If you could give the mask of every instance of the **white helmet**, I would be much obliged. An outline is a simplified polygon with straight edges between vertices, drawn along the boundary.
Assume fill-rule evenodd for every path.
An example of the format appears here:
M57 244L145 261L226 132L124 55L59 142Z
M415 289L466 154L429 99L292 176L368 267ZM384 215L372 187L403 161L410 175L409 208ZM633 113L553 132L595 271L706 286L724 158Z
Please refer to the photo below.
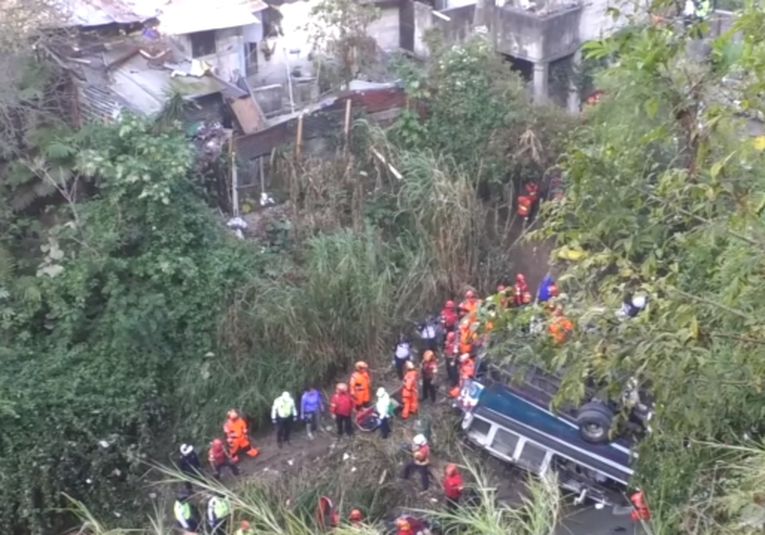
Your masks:
M190 454L193 450L194 449L192 445L186 444L182 444L180 447L180 453L185 456L186 455Z
M290 393L286 391L284 391L281 396L282 398L286 399L291 397Z
M379 387L376 393L377 398L378 397L382 397L386 395L387 393L384 387Z
M647 301L646 296L642 295L638 296L637 296L632 299L632 305L637 308L641 309L645 307Z
M413 441L414 445L419 446L423 446L427 444L427 440L424 435L420 434L419 434L414 437Z

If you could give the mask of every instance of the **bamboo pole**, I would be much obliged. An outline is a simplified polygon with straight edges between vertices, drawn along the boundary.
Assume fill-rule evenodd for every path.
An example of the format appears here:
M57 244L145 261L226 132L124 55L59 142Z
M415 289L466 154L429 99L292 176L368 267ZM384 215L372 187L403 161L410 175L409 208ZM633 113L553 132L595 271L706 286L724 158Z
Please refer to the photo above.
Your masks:
M350 123L351 115L352 101L350 97L346 101L345 112L344 127L344 131L345 149L347 152L349 145L349 141Z
M302 155L303 127L303 119L304 117L302 113L301 113L298 119L298 122L296 140L295 155L297 159L300 159Z
M375 148L371 148L371 151L375 157L383 163L391 172L398 180L402 180L404 176L388 162L382 154L378 152Z

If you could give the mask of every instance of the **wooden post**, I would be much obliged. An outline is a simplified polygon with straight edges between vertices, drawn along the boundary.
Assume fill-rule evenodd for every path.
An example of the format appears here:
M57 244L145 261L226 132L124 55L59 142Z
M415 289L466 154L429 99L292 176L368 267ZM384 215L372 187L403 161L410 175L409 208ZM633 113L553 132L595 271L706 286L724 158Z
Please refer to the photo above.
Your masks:
M347 152L349 145L349 136L351 113L352 101L350 97L346 101L345 112L344 127L344 131L345 149Z
M300 159L302 154L302 149L303 127L303 114L301 113L298 119L296 142L295 154L297 159Z
M238 170L236 164L236 159L235 152L233 149L233 135L230 139L230 150L231 182L232 215L237 218L239 214L238 178Z

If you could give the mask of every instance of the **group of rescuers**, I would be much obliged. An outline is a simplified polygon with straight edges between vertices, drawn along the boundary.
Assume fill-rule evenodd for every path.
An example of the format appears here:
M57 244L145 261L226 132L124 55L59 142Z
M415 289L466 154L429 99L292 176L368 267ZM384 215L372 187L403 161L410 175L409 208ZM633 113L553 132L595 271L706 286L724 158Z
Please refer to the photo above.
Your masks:
M480 302L474 291L468 289L458 306L453 300L446 300L439 318L431 318L418 326L422 343L422 357L419 367L413 363L413 345L407 336L401 334L395 347L393 365L401 382L401 418L406 419L418 412L421 384L423 400L436 401L437 351L442 347L451 397L458 397L462 382L475 377L477 349L482 342L474 327ZM335 421L338 437L352 436L354 428L353 416L374 412L382 438L390 436L390 420L394 406L386 389L380 386L376 391L376 399L372 402L372 381L367 363L358 361L348 383L339 383L330 399L329 411ZM219 438L212 439L208 453L208 462L214 478L219 479L223 469L228 468L235 476L239 474L238 463L242 454L254 458L260 453L250 442L247 422L239 412L233 409L228 412L223 428L227 445ZM320 393L312 384L302 394L299 409L290 393L284 392L274 402L270 416L277 429L277 444L280 448L289 441L293 422L298 418L305 422L308 438L313 439L325 407ZM562 343L573 328L572 322L565 317L561 305L554 303L559 291L549 274L541 282L536 298L551 314L548 330L555 343ZM430 447L425 436L419 433L412 440L412 455L402 473L406 480L415 472L419 472L424 492L430 487ZM231 510L223 495L213 494L208 500L206 518L207 533L217 535L227 535ZM176 498L174 509L177 526L190 534L199 530L199 518L191 501L192 485L188 481ZM511 292L502 284L496 289L501 307L522 307L532 303L532 296L523 274L518 274ZM445 466L443 485L447 506L454 509L462 496L463 481L456 465L450 463ZM181 471L198 478L204 472L193 445L183 443L177 463ZM410 516L397 520L398 535L414 535L421 531ZM253 535L248 523L244 520L234 535ZM363 522L359 509L354 509L349 516L351 523Z

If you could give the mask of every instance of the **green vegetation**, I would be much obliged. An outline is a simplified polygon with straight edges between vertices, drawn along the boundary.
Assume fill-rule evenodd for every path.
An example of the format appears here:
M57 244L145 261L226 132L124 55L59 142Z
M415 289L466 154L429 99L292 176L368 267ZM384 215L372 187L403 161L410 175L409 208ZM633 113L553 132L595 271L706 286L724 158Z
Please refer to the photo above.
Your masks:
M470 284L485 295L514 275L519 231L511 215L514 193L523 180L539 180L550 166L561 163L566 170L566 198L547 205L534 238L584 249L582 261L556 266L570 316L597 329L579 332L561 349L511 339L514 359L531 359L567 374L560 401L579 399L584 375L595 376L617 394L628 377L636 377L657 398L654 431L642 444L637 481L645 490L660 533L750 533L762 528L763 451L746 437L762 437L764 361L761 357L765 184L765 137L753 142L743 134L742 113L761 113L765 66L765 17L752 7L736 22L743 46L727 35L713 41L710 55L700 59L684 33L666 26L631 27L613 38L586 46L592 61L620 58L596 73L597 84L608 96L577 125L554 109L530 107L520 81L479 37L453 48L433 40L434 56L423 69L402 61L399 68L414 105L385 133L361 123L354 126L350 151L331 160L277 158L275 181L285 185L278 197L291 202L263 239L237 241L211 211L202 178L196 176L193 149L178 125L126 116L113 126L93 126L74 133L43 111L44 87L4 103L7 109L36 110L36 119L14 122L24 135L3 136L0 200L0 482L0 527L9 533L55 533L74 524L64 492L92 512L91 531L108 533L92 519L121 516L117 527L144 526L147 504L138 490L152 460L163 460L179 441L205 442L217 433L226 408L239 406L256 425L262 422L272 399L284 389L296 391L317 378L329 381L359 358L387 365L387 348L397 330ZM353 473L332 469L342 460L328 458L324 467L274 482L250 480L230 495L240 513L256 521L263 533L310 533L312 506L321 491L343 501L342 489L354 488L354 500L376 521L403 498L390 479L402 460L395 441L358 440L351 448L368 462ZM531 485L531 501L525 512L495 503L486 475L474 474L482 505L451 515L431 514L469 534L547 533L559 514L557 488L548 480ZM611 315L627 290L649 295L649 310L633 321L615 324ZM437 454L458 459L457 438L448 422L436 422ZM357 12L348 35L361 34L369 21ZM356 47L350 38L326 54ZM163 533L162 510L152 533Z

